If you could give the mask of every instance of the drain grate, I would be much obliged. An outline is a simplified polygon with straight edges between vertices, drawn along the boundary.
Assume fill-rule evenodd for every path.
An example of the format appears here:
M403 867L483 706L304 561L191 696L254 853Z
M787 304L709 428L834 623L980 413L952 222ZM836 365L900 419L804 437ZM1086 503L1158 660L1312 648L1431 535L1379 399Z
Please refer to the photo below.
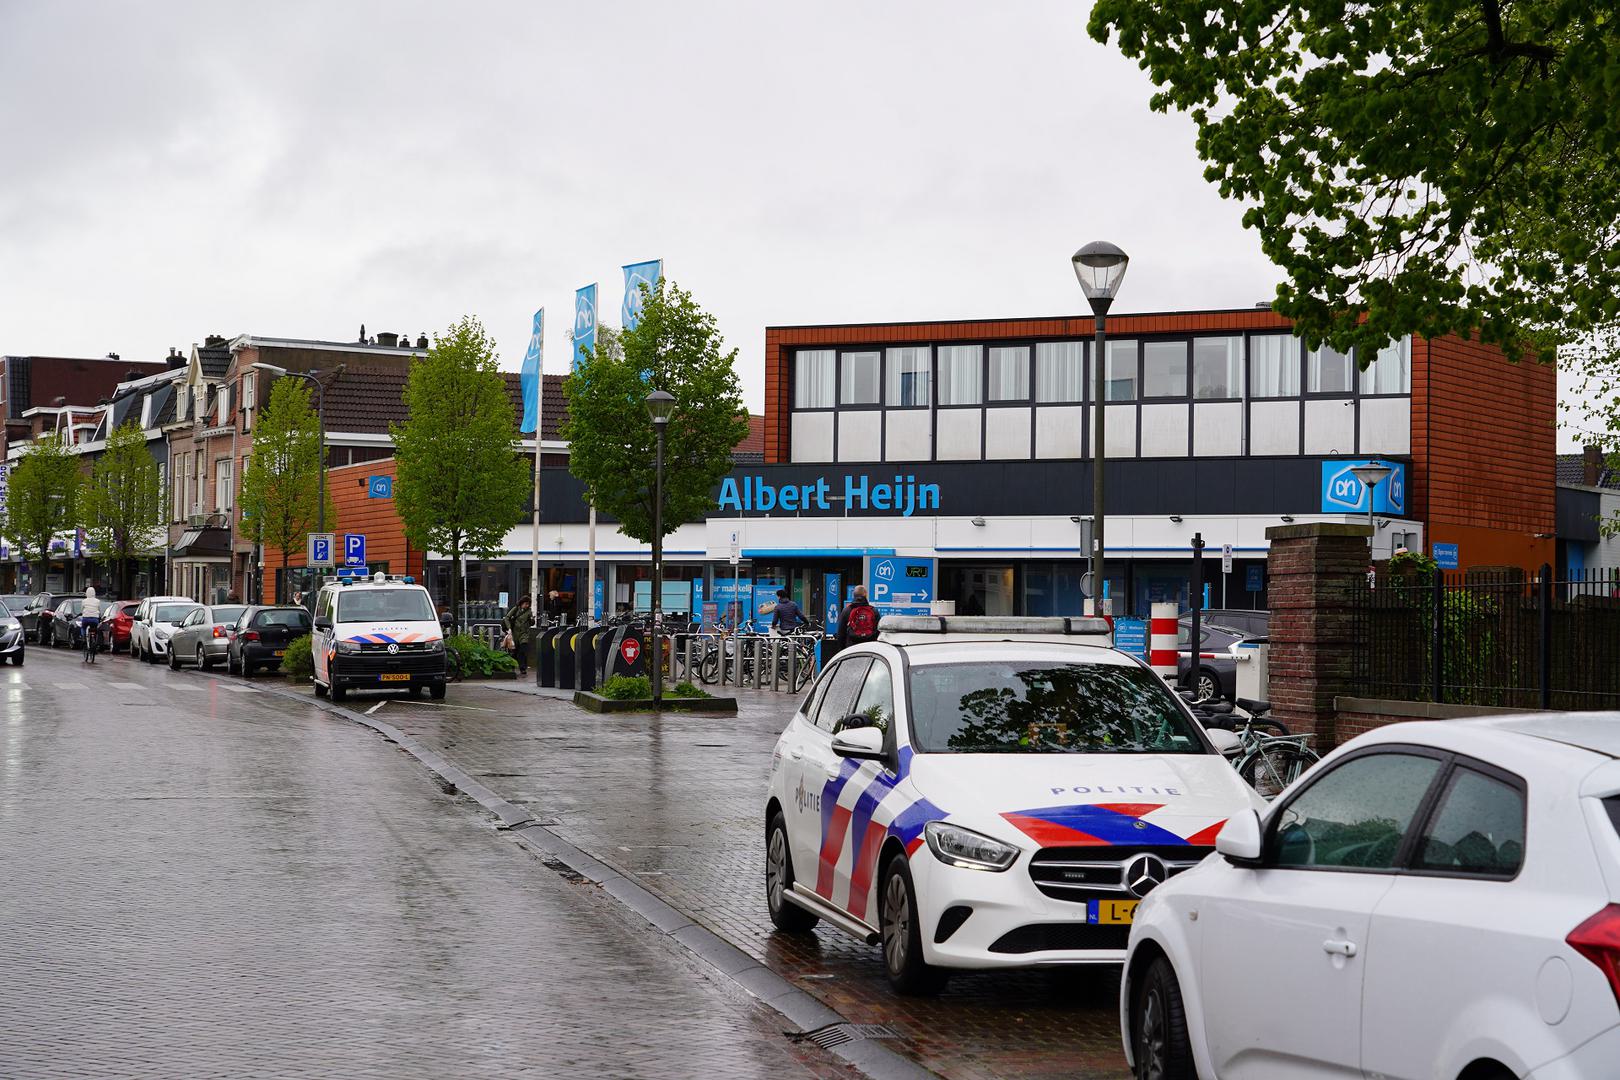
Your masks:
M895 1039L898 1035L884 1025L839 1022L806 1032L796 1033L791 1036L795 1041L808 1041L827 1050L859 1040L874 1039Z

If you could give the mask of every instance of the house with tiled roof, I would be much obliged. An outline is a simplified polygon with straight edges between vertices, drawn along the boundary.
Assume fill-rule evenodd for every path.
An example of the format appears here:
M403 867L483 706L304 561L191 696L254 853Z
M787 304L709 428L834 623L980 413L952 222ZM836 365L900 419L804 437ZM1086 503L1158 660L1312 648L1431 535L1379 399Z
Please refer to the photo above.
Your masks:
M1620 571L1620 535L1607 535L1607 528L1620 528L1620 454L1606 454L1599 446L1587 446L1578 454L1560 454L1557 458L1557 542L1560 573L1567 579L1608 571Z

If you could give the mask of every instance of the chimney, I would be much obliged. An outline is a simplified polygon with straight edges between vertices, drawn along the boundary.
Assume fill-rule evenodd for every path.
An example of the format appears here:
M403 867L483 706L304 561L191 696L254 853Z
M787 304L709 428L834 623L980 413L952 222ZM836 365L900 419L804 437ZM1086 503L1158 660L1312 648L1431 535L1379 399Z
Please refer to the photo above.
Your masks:
M1598 486L1604 462L1604 456L1601 447L1596 445L1588 445L1583 447L1582 463L1583 467L1583 484L1592 487Z
M222 345L226 342L226 338L217 334L208 334L205 339L205 347L216 347Z
M380 332L377 336L377 345L393 348L398 346L398 335L393 333L385 332Z
M141 376L139 372L135 369L127 369L124 376L124 382L132 382L138 380Z
M177 369L185 365L187 361L186 357L181 354L174 347L170 347L169 355L166 359L166 364L169 369Z
M120 358L119 354L115 352L107 352L107 359L115 361L119 360Z
M428 337L424 334L419 336L416 342L416 348L421 349L427 349L429 345Z
M359 337L358 339L359 343L363 344L367 342L365 323L360 324Z

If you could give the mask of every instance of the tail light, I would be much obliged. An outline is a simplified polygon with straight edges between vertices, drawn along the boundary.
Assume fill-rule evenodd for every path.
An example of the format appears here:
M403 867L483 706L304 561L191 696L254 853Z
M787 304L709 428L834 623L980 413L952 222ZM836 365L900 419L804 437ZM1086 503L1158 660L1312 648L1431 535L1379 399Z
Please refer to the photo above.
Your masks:
M248 641L256 641L260 640L260 634L256 631L250 630L245 632L241 635L243 640Z
M227 633L226 628L222 626L214 626L212 629L212 637L216 639L227 638Z
M1566 938L1566 942L1579 953L1599 967L1607 979L1619 1005L1620 1003L1620 903L1612 903L1577 926Z

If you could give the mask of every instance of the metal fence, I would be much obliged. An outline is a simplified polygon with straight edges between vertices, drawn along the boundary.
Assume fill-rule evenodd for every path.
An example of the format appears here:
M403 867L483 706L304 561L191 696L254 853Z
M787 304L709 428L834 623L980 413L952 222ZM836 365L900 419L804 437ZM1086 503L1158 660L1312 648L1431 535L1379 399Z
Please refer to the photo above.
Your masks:
M1352 596L1357 645L1352 667L1358 692L1370 697L1471 705L1570 710L1620 708L1620 570L1574 572L1559 580L1546 565L1534 579L1517 570L1371 576Z

